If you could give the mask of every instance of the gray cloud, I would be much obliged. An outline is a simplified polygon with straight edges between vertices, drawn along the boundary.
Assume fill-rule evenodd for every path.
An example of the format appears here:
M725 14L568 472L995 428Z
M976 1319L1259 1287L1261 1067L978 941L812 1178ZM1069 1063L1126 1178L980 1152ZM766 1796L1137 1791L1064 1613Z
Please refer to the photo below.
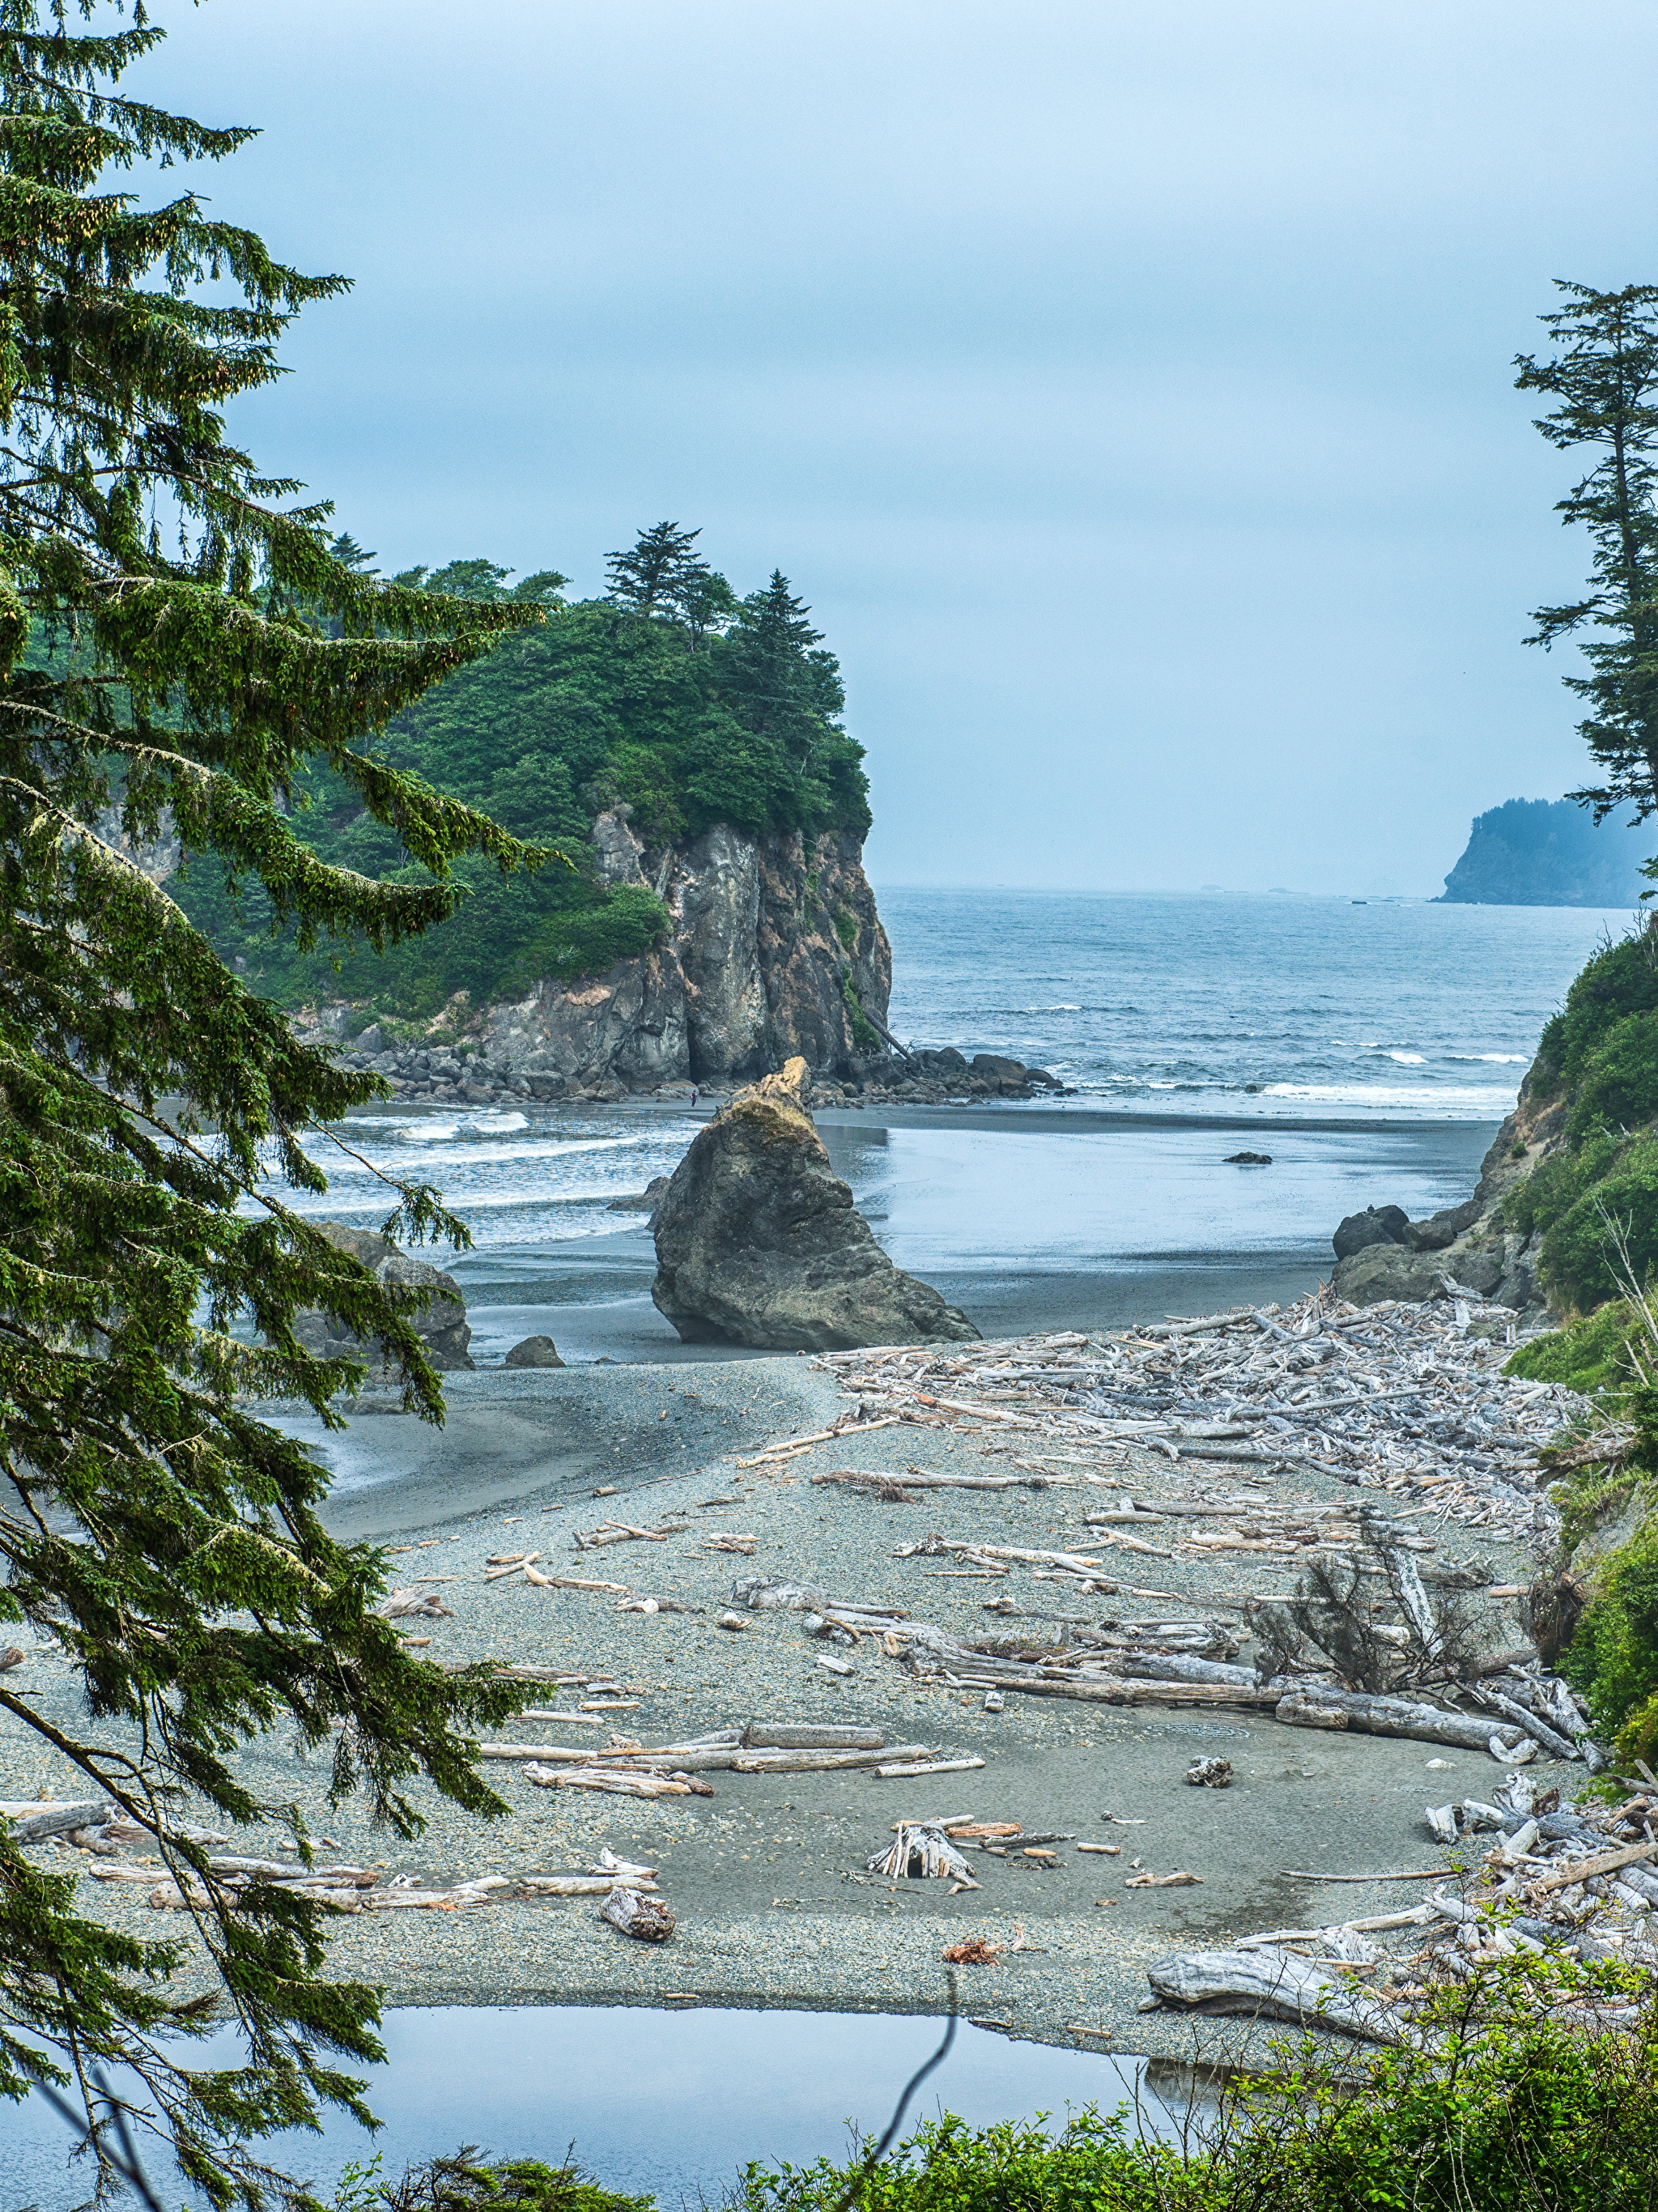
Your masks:
M813 604L842 660L876 786L872 864L887 880L1436 890L1475 811L1513 794L1555 796L1582 772L1562 666L1521 646L1528 607L1572 587L1583 556L1549 512L1567 471L1531 430L1507 363L1535 343L1556 274L1608 285L1653 276L1655 18L1637 4L1321 4L1041 0L1025 6L504 0L487 12L388 0L215 0L177 14L141 88L266 134L208 183L219 211L255 222L283 253L355 276L352 298L309 313L286 351L296 373L238 422L269 466L303 475L391 564L477 552L598 583L604 552L661 515L703 525L707 550L745 588L779 562Z

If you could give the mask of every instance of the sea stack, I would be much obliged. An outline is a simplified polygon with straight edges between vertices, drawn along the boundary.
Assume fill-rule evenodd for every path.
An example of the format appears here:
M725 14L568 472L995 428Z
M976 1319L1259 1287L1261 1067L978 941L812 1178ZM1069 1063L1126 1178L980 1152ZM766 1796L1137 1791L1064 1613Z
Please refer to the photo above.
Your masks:
M799 1055L740 1094L695 1139L662 1198L653 1224L659 1267L652 1297L686 1341L727 1341L764 1349L824 1351L879 1344L977 1339L979 1331L932 1288L895 1267L854 1206L848 1186L835 1175L805 1107L808 1066Z

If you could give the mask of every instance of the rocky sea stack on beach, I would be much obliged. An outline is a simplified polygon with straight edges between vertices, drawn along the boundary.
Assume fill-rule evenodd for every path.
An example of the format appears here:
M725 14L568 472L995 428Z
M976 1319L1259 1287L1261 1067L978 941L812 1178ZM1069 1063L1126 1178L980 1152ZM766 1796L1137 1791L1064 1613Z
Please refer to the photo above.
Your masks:
M739 1096L692 1142L653 1218L659 1269L651 1296L659 1309L687 1341L726 1341L768 1349L825 1351L882 1344L977 1339L978 1329L930 1286L895 1267L853 1204L851 1190L835 1173L805 1105L810 1072L799 1056Z

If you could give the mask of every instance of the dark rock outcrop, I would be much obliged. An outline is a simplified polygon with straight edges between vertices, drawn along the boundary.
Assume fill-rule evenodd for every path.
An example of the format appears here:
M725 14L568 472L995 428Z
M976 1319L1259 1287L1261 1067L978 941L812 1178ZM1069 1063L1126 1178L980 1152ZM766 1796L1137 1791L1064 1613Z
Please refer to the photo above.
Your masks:
M422 1312L411 1317L433 1367L444 1371L471 1370L475 1366L468 1348L471 1334L461 1290L452 1275L410 1255L382 1236L331 1221L318 1224L331 1243L350 1253L383 1283L429 1290L434 1293ZM323 1357L366 1356L376 1350L354 1335L338 1334L333 1317L313 1308L297 1316L294 1332L306 1348Z
M1406 1224L1401 1241L1415 1251L1436 1251L1445 1249L1479 1220L1483 1209L1480 1199L1476 1195L1454 1207L1443 1210L1423 1220Z
M1485 1158L1479 1182L1468 1200L1414 1223L1399 1207L1372 1208L1343 1221L1333 1239L1338 1256L1331 1286L1339 1297L1362 1306L1394 1299L1423 1301L1467 1290L1522 1313L1541 1313L1548 1301L1538 1273L1541 1236L1527 1237L1504 1224L1499 1210L1502 1198L1537 1164L1558 1139L1558 1111L1541 1112L1529 1096L1529 1076L1514 1114L1505 1121Z
M820 1351L876 1344L975 1339L980 1332L932 1288L895 1267L853 1204L850 1189L835 1173L805 1106L810 1070L798 1055L781 1071L743 1092L697 1135L674 1174L653 1224L659 1269L652 1291L655 1304L686 1341L730 1341L768 1349Z
M567 1364L557 1352L555 1340L544 1334L537 1334L522 1340L507 1352L503 1363L506 1367L516 1369L530 1368L562 1369Z
M884 1022L890 988L890 953L855 838L844 833L753 835L722 824L657 852L636 835L625 806L599 816L592 835L599 872L610 884L648 888L665 902L672 921L669 940L659 949L572 984L545 980L525 1000L483 1009L477 1032L477 1073L535 1097L627 1093L673 1081L719 1082L750 1079L798 1054L822 1073L853 1073L880 1044L859 1012Z
M1332 1239L1337 1260L1346 1260L1361 1250L1377 1244L1403 1244L1409 1218L1399 1206L1390 1205L1378 1208L1373 1206L1343 1219Z

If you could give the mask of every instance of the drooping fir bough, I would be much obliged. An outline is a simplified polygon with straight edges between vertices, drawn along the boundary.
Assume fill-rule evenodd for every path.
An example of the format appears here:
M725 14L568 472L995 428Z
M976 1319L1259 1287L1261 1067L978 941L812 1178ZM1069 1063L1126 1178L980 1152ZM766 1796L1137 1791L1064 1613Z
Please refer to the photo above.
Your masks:
M185 1796L240 1822L268 1814L235 1767L240 1746L278 1724L330 1753L334 1792L360 1790L400 1834L420 1825L407 1790L422 1778L471 1811L501 1811L469 1755L468 1732L518 1709L521 1688L442 1673L406 1652L374 1608L385 1587L379 1554L330 1540L317 1516L325 1482L307 1454L256 1416L261 1398L301 1399L320 1413L361 1369L309 1356L293 1334L296 1312L317 1305L380 1346L414 1413L441 1414L409 1309L270 1192L325 1187L302 1140L380 1088L334 1070L240 984L132 855L160 836L269 898L278 921L301 936L389 945L443 918L458 898L449 865L469 852L513 870L543 856L380 758L376 732L427 687L541 611L386 586L330 556L325 507L291 504L301 486L263 477L226 436L225 404L277 374L274 343L300 306L343 289L281 266L252 233L208 217L192 192L141 206L123 171L222 158L246 139L123 98L121 77L161 37L137 6L111 36L94 35L64 3L0 2L0 1618L55 1639L85 1695L73 1722L42 1709L43 1663L0 1673L0 1709L74 1764L85 1789L157 1829L161 1856L200 1902L191 1915L218 1978L205 2000L172 1977L185 1946L130 1940L76 1910L75 1880L25 1856L0 1820L0 2093L54 2079L108 2120L93 2072L116 2061L137 2069L155 2117L151 2140L217 2203L293 2194L245 2146L359 2090L340 2063L376 2056L374 1993L325 1978L319 1909L271 1887L225 1893L197 1847L165 1834ZM411 866L387 884L325 865L293 834L287 793L306 763L325 763L398 836ZM247 2063L205 2070L177 2063L178 2034L234 2018ZM431 1192L398 1188L388 1234L457 1233Z

